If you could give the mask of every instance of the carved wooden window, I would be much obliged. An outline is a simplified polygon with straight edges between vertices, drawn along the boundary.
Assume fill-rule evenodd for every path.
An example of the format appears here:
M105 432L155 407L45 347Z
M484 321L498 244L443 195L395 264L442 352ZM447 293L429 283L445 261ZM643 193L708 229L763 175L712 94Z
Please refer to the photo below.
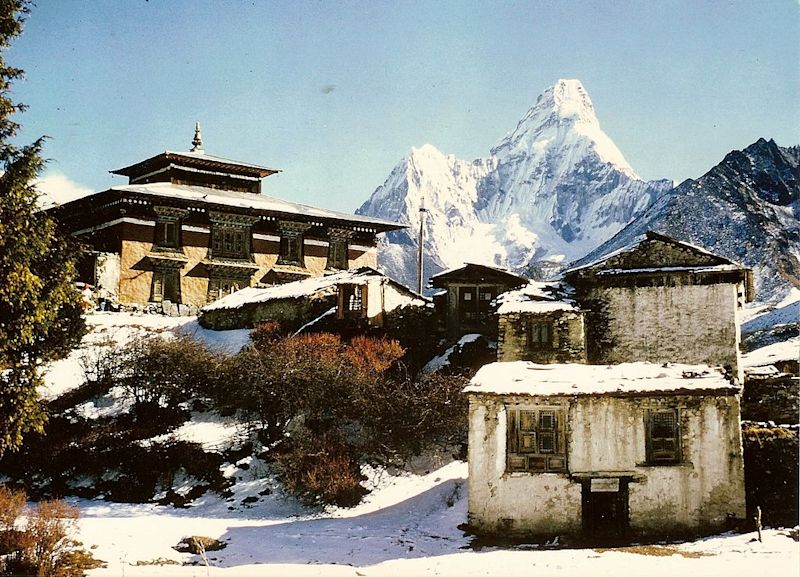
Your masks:
M231 227L227 227L215 225L212 230L212 256L215 258L223 258L242 259L249 257L249 229L245 228Z
M552 324L548 322L534 321L528 322L527 331L527 344L529 349L548 349L553 347L552 331Z
M331 239L329 243L328 260L327 264L328 268L344 270L348 269L348 245L346 239Z
M179 270L169 270L171 269L161 270L156 269L153 273L151 289L151 301L158 302L169 301L175 303L181 303L180 290L180 279Z
M301 265L303 261L303 235L295 232L281 233L279 262Z
M507 471L538 472L566 472L566 446L564 430L564 411L557 407L537 407L525 408L509 407L508 413Z
M665 409L651 409L646 412L646 454L647 462L651 464L674 463L681 461L678 410L673 408Z
M339 318L362 318L366 316L367 294L367 285L345 284L339 285Z

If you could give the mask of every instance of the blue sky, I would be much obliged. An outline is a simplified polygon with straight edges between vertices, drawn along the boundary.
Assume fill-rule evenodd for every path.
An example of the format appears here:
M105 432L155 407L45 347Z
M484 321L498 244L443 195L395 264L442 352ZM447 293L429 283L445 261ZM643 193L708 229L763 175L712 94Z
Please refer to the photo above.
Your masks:
M800 143L800 4L795 0L729 1L490 1L471 2L351 1L215 2L199 0L41 1L34 7L23 34L6 54L9 62L26 70L26 79L15 84L14 95L31 108L18 119L23 125L20 143L49 134L47 176L99 190L126 181L107 173L165 150L189 150L195 119L202 123L206 152L284 170L265 181L264 193L349 212L361 205L411 147L428 143L466 160L486 156L493 144L514 127L540 92L560 78L580 78L592 99L602 126L641 177L683 179L702 175L732 149L741 149L763 136L786 146Z

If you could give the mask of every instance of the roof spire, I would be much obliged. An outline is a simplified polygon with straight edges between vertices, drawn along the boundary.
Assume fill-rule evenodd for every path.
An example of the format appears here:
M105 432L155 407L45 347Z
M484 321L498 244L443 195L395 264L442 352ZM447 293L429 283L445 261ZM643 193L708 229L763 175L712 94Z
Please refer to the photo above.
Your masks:
M192 146L191 152L204 153L201 130L199 121L196 121L195 128L194 137L192 141L193 148Z

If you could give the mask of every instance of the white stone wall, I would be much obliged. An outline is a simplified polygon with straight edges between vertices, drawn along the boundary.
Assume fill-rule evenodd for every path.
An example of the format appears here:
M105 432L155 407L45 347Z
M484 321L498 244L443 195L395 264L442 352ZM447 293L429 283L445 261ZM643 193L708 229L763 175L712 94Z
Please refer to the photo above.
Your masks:
M469 412L469 480L468 487L469 523L483 533L507 535L537 535L578 534L581 528L581 485L571 481L566 474L552 473L533 474L521 473L506 473L507 414L504 403L490 397L481 402L471 397Z
M741 381L741 364L739 354L739 308L738 297L741 287L732 283L718 284L623 288L611 287L594 289L596 297L606 305L607 322L606 329L612 344L602 349L601 358L590 361L601 363L617 363L637 361L668 362L730 366Z
M619 398L603 396L584 396L568 398L507 398L471 395L469 419L469 507L470 523L484 533L547 535L579 534L581 530L581 480L597 477L629 478L629 524L632 535L637 535L707 531L724 528L728 513L743 519L745 514L745 491L738 396L693 395ZM545 405L564 404L567 417L566 437L568 474L506 473L506 405L514 402ZM645 416L647 408L677 407L679 411L682 461L678 464L646 465Z

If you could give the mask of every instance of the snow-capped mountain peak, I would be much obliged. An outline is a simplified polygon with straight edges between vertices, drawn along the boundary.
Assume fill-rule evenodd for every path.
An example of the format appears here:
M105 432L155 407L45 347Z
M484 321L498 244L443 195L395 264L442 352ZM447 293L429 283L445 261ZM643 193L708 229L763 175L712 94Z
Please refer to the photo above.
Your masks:
M672 187L670 181L645 182L638 178L613 142L601 129L589 94L578 80L561 80L544 91L511 132L499 141L488 158L466 161L443 153L429 143L415 149L396 165L387 179L358 210L358 214L371 215L410 224L410 229L387 234L379 250L379 264L387 273L410 286L415 284L415 262L420 204L425 202L425 236L426 276L468 261L520 270L542 257L550 260L578 258L609 238L634 218L656 197Z
M639 179L620 151L610 138L602 131L591 99L579 80L561 80L544 91L518 124L516 128L497 143L491 153L501 161L526 156L535 160L541 157L553 156L556 150L569 165L588 155L596 155L600 161L612 164L615 168L633 179Z

